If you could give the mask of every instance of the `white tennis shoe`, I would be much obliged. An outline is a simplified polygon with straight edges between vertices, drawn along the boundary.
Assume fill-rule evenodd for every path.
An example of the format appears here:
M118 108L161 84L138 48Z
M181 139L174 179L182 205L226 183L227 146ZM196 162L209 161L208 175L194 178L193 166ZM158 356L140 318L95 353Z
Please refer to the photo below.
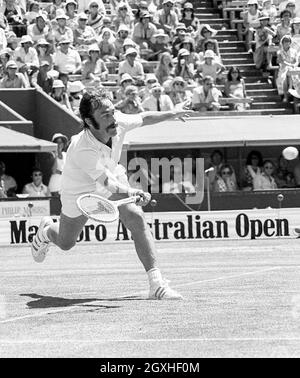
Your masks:
M183 296L175 290L171 288L170 287L167 280L163 280L163 281L160 285L150 288L149 296L148 299L161 300L182 300Z
M50 242L45 240L42 233L43 229L47 226L51 225L53 222L51 218L49 217L43 217L41 221L37 232L33 239L32 243L31 244L31 250L34 261L39 263L43 262L49 249L49 246Z

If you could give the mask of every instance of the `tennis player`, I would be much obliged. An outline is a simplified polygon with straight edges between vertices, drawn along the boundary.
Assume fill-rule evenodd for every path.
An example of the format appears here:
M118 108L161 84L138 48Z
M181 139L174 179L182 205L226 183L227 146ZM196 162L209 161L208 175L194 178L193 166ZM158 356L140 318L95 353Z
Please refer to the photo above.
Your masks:
M118 163L120 158L125 133L130 130L145 125L149 125L169 119L185 115L190 111L178 110L160 112L152 111L131 115L116 112L114 106L105 90L101 89L96 91L84 93L79 109L83 124L83 130L73 137L67 152L66 161L62 176L62 184L61 197L62 207L60 222L54 223L50 217L44 217L34 238L31 247L33 257L36 262L44 261L51 242L65 251L70 250L74 245L88 218L81 214L76 204L76 200L80 195L88 193L97 193L107 198L114 199L126 196L138 195L141 199L137 205L133 203L124 205L119 208L121 221L130 231L135 244L137 254L147 273L150 286L149 299L182 299L181 295L170 287L162 275L157 265L156 251L153 237L145 220L141 206L146 205L150 199L146 192L129 187L125 168Z

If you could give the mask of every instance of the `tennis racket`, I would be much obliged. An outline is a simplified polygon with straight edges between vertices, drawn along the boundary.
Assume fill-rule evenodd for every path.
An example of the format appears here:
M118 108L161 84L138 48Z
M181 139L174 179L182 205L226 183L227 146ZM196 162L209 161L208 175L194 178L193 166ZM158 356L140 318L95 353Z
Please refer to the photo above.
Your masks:
M122 205L132 203L136 203L140 198L140 196L133 196L119 200L113 201L107 199L99 195L95 194L85 194L78 197L77 202L78 207L82 214L91 219L97 222L104 223L108 223L113 222L119 218L119 212L118 207Z

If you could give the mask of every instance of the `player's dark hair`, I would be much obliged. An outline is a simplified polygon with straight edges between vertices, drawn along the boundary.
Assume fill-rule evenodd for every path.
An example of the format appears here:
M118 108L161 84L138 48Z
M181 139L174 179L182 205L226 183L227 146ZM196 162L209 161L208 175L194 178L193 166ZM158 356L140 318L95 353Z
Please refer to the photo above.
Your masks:
M83 128L89 128L89 126L85 121L87 118L90 119L94 127L97 129L99 128L93 116L93 114L96 109L100 109L107 100L111 100L111 99L108 93L105 89L101 88L96 90L91 90L84 93L80 103L79 109L81 118L82 118L83 124Z

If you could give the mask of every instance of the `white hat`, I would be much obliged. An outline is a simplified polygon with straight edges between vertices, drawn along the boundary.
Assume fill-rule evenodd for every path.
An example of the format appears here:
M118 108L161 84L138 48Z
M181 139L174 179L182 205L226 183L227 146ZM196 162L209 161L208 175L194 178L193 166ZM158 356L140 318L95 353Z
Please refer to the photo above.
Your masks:
M56 20L60 19L64 19L66 20L70 18L65 14L65 13L63 9L57 9L56 14Z
M52 137L51 141L54 142L55 142L56 139L60 138L64 140L66 144L68 141L68 140L67 136L61 133L55 133Z
M81 91L85 89L85 87L81 81L73 81L75 82L70 82L69 85L69 92L72 93L76 93Z
M291 22L291 24L299 24L300 22L300 17L295 17Z
M83 19L88 20L88 17L86 13L84 12L82 12L78 14L77 18L78 20Z
M95 43L93 44L91 44L88 49L88 53L90 53L92 51L96 51L100 52L100 50L99 46Z
M52 87L53 88L63 88L65 87L62 81L63 80L56 79L58 80L54 80Z
M182 56L189 56L190 54L190 53L187 49L183 48L181 48L178 52L178 57L179 55Z
M153 34L153 38L159 37L163 37L165 38L165 42L166 44L169 40L169 36L165 33L163 29L159 29L156 31L157 32Z
M162 93L164 90L164 88L158 83L154 84L153 83L152 89L151 87L150 91L152 94L155 89L160 89Z
M32 44L33 44L33 42L31 36L27 35L23 35L21 38L20 42L21 44L25 43L29 43L28 42Z
M209 50L206 50L204 54L204 58L215 58L215 54L213 50L207 49Z
M254 4L258 5L258 0L248 0L247 5L254 5Z
M15 61L13 60L9 60L6 64L6 69L10 68L14 68L17 69L18 67Z
M130 80L133 82L135 81L133 80L132 76L127 73L124 73L121 78L120 80L120 84L121 84L125 81Z
M146 83L151 80L156 80L154 81L158 82L158 80L155 74L154 73L150 73L146 75L145 83L146 81Z
M125 55L125 57L128 55L132 54L136 54L136 55L138 54L136 49L132 47L131 47L127 49L124 55Z

